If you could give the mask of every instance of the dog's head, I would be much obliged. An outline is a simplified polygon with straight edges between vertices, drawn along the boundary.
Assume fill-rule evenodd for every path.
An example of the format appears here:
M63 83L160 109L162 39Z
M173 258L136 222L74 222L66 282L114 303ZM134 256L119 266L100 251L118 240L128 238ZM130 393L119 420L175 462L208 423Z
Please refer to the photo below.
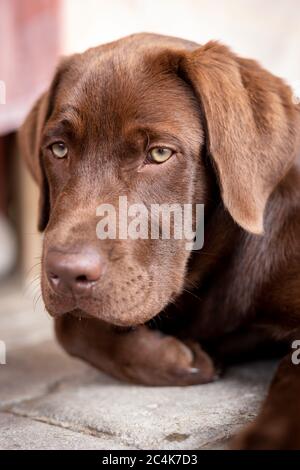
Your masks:
M173 38L145 34L132 36L65 59L59 67L49 90L38 101L19 132L20 148L40 189L40 212L39 229L45 231L42 264L42 286L44 301L49 312L55 316L68 312L95 316L117 325L133 325L145 322L157 314L182 291L190 254L183 239L123 238L99 240L96 233L97 221L97 206L108 203L118 208L119 196L127 196L128 203L142 203L149 208L151 204L197 204L222 203L234 221L244 229L255 234L262 234L264 209L271 193L290 168L299 146L299 110L293 102L291 91L284 83L261 68L256 62L238 58L227 48L212 41L204 46ZM117 225L123 222L116 217Z

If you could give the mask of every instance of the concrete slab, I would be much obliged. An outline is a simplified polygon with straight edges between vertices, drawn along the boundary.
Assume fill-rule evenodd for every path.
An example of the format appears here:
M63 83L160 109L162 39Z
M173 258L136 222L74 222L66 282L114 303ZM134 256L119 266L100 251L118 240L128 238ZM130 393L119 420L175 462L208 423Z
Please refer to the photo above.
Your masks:
M113 440L108 435L101 438L74 432L56 426L52 426L47 424L30 420L29 419L4 413L0 413L1 432L0 435L0 449L3 450L104 450L127 449L125 447Z

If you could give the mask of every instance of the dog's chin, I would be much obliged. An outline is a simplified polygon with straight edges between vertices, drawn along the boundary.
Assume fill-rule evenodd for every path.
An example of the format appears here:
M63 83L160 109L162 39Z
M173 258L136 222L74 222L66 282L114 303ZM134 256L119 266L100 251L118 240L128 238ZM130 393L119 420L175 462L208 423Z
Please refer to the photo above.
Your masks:
M58 308L46 307L46 309L53 318L60 318L66 315L70 315L80 321L81 319L90 320L98 320L122 329L130 329L146 323L156 316L161 311L161 307L159 306L146 309L145 305L137 306L138 305L129 306L121 312L118 308L114 309L113 307L109 308L103 308L103 305L93 305L83 306L77 305L69 306L69 308Z
M106 321L99 317L100 318L95 318L95 316L83 311L79 309L75 309L67 313L69 315L80 321L84 319L102 320L103 321L110 324L115 327L116 330L119 330L123 332L128 331L135 329L138 325L131 325L133 324L128 325L120 324L109 322Z

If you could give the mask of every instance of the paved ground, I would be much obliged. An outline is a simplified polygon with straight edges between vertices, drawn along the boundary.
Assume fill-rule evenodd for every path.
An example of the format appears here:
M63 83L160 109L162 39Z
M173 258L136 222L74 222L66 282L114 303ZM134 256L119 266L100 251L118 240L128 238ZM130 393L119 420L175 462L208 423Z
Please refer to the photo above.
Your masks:
M34 309L32 300L25 297L23 292L14 287L0 288L0 340L5 341L7 348L7 365L0 365L0 449L184 449L225 448L231 436L244 424L254 417L264 394L274 367L272 362L257 363L231 369L220 381L213 384L183 388L155 388L125 385L110 378L81 362L68 357L53 340L51 321L40 301Z

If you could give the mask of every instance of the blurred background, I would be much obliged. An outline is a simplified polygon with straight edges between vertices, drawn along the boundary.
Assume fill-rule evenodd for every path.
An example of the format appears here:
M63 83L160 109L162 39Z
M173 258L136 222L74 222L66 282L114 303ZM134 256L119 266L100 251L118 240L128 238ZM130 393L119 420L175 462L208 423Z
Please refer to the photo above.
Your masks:
M217 39L232 47L239 54L257 59L275 74L285 78L296 87L300 85L300 0L210 0L92 0L0 0L0 237L0 284L5 285L8 279L28 284L38 275L41 237L37 230L36 210L38 197L37 190L19 159L15 145L15 133L37 97L48 86L59 58L132 33L145 31L177 36L203 43L211 39Z

